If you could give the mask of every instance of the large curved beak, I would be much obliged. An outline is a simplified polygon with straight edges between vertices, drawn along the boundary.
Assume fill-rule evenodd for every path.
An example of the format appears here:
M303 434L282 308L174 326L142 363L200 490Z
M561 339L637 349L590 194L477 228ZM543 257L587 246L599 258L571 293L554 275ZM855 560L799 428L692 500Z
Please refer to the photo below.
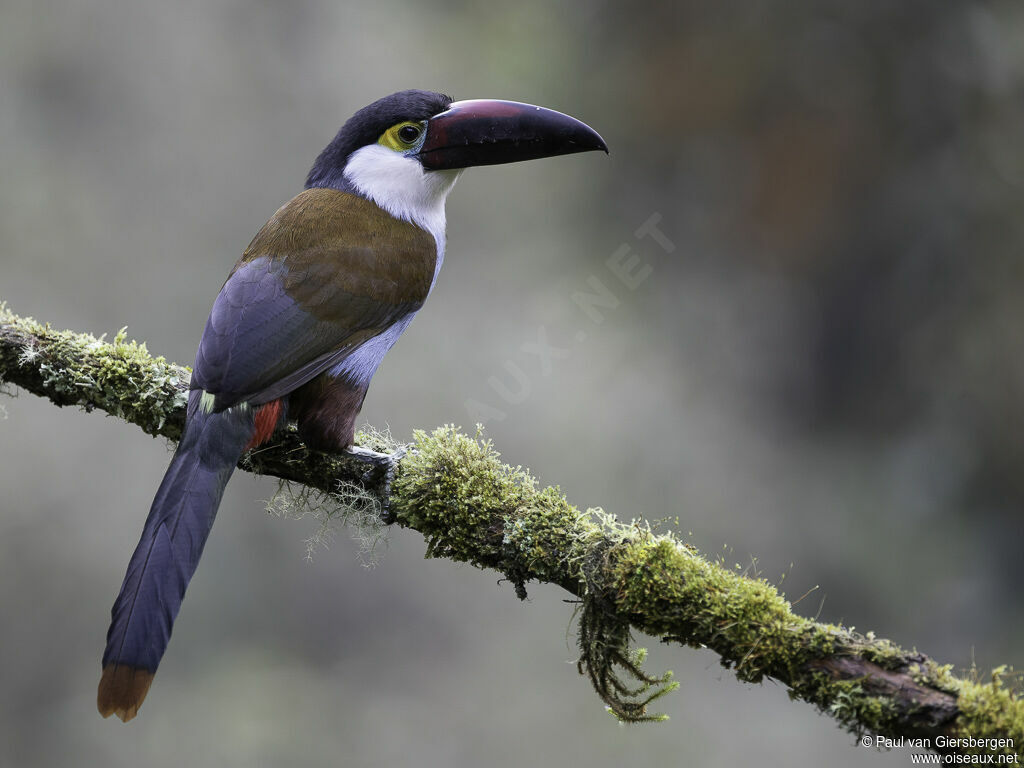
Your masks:
M428 170L457 169L475 166L507 163L594 150L608 151L607 145L596 131L573 117L545 108L517 102L497 100L467 100L452 103L448 109L428 120L426 136L419 152L421 164Z

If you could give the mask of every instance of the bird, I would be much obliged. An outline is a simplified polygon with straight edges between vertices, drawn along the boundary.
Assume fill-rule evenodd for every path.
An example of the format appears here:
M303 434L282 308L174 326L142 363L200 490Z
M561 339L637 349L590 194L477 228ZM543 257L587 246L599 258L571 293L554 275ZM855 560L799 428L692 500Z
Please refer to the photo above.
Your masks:
M101 716L132 720L145 699L170 638L174 622L209 535L225 486L244 453L266 442L287 422L296 422L299 437L314 451L353 451L355 421L377 366L423 305L436 282L445 252L445 200L465 168L609 149L599 134L585 123L554 110L513 101L480 99L458 101L433 91L407 90L388 95L355 112L318 156L308 174L303 190L275 212L242 254L217 295L198 346L190 382L183 433L156 494L111 613L96 702Z

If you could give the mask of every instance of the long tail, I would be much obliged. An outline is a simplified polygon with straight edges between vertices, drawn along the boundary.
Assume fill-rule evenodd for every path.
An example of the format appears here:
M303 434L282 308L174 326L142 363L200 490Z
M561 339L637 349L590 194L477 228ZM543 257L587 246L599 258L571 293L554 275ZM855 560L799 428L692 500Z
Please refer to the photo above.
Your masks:
M213 523L225 487L242 453L258 438L258 412L245 407L206 414L200 407L200 392L191 393L186 429L154 500L137 547L129 563L121 590L113 606L97 699L98 709L105 718L116 713L124 722L133 718L144 700L167 644L186 588L196 568Z

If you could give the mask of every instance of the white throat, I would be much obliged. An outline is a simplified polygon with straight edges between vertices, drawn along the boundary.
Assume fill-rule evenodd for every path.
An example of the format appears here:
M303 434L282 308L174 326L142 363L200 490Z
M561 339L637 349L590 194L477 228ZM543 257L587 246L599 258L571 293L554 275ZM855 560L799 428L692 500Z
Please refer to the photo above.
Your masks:
M378 144L361 147L350 155L344 169L344 176L359 193L370 199L393 216L410 222L429 232L436 241L438 254L434 277L435 281L443 259L445 244L445 200L460 175L462 170L440 171L426 171L415 157L407 156Z

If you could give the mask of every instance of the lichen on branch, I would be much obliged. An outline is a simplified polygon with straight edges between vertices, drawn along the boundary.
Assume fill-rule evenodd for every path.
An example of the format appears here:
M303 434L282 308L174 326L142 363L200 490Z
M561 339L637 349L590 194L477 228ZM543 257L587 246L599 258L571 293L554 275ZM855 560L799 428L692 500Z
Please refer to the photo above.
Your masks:
M616 717L630 721L659 718L645 706L674 687L669 674L649 674L642 669L643 651L631 646L631 630L643 632L662 641L712 649L740 680L757 683L768 677L786 684L792 697L813 704L852 732L927 739L933 751L951 754L1021 754L1024 747L1024 701L1008 682L1017 679L1007 667L995 670L987 681L953 675L951 668L885 640L797 615L786 597L764 579L750 578L707 558L669 533L657 533L641 521L623 522L599 509L579 510L556 488L540 488L528 471L504 464L490 442L447 425L431 432L416 431L412 450L401 460L390 498L396 523L423 533L429 557L442 557L499 571L524 598L528 581L555 583L579 599L580 668ZM147 433L178 439L183 421L188 369L150 356L144 345L128 342L122 330L111 343L85 334L61 331L15 316L0 304L0 379L60 404L97 408L141 426ZM286 494L288 508L314 497L318 504L343 508L355 498L360 518L385 491L380 480L365 481L366 466L357 456L309 451L291 429L280 430L271 443L242 457L241 468L302 485ZM366 435L377 450L388 446Z
M126 328L122 328L109 343L104 335L98 338L90 334L55 330L32 319L15 316L0 302L0 379L47 398L60 406L77 405L89 411L96 408L135 424L151 435L160 435L175 440L180 438L191 370L150 355L145 344L127 340Z

